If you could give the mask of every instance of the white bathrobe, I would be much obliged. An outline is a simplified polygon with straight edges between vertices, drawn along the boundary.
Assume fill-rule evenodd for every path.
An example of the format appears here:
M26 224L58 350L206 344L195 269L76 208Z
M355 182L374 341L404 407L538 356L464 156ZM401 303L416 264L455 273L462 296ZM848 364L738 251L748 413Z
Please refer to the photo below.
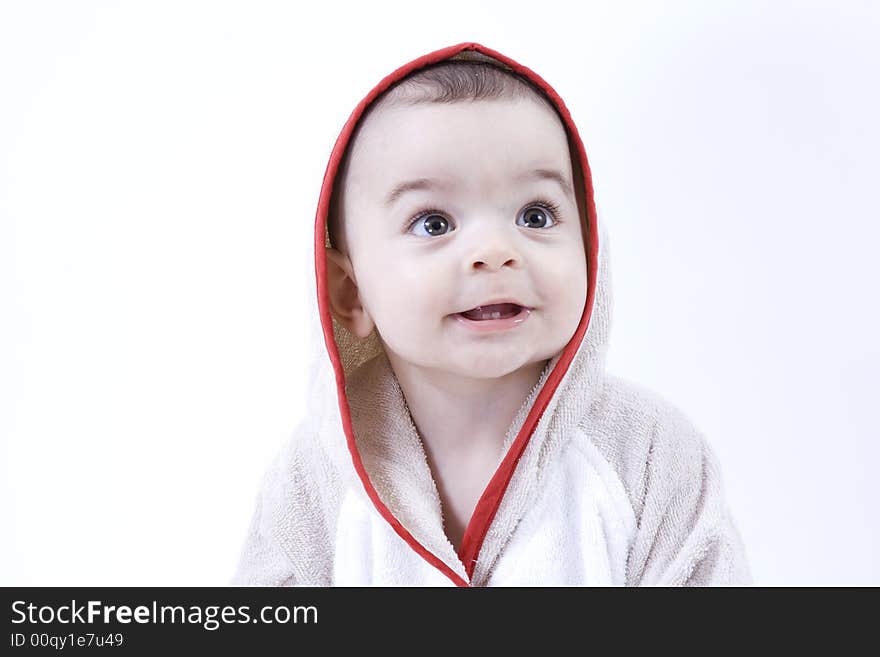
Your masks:
M587 158L575 125L558 94L538 75L504 55L472 41L429 53L392 72L369 93L353 112L336 143L325 174L315 224L316 310L312 328L312 357L307 413L264 477L232 584L280 586L535 586L744 585L753 583L745 551L725 498L719 463L706 440L682 412L653 391L605 372L604 364L611 314L608 232L597 216ZM542 88L555 105L580 158L586 202L588 292L582 321L566 348L549 362L508 430L500 463L477 504L458 552L445 535L440 498L423 447L393 370L375 334L361 341L346 331L330 314L326 283L327 211L333 180L358 118L381 91L416 68L449 58L491 57Z

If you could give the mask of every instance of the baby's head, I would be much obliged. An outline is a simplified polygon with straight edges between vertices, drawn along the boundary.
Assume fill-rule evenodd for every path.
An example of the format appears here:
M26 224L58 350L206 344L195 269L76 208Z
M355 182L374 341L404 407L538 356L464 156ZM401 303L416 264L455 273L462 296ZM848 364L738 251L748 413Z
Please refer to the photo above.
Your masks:
M588 292L585 248L583 178L578 160L556 110L531 83L492 64L472 61L448 61L419 70L385 92L360 119L336 176L328 220L327 278L332 315L351 333L364 339L375 329L391 361L473 378L496 378L555 356L565 347L579 324ZM459 314L498 300L510 300L527 308L501 328L496 321L468 321ZM496 308L503 318L510 309Z

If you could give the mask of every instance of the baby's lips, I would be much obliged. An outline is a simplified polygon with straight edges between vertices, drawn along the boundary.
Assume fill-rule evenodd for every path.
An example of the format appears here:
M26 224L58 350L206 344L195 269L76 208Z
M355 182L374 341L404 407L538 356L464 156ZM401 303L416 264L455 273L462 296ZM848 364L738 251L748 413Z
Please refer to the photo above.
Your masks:
M482 313L498 313L503 317L512 317L518 315L525 307L519 304L506 302L479 306L472 309L458 313L471 319L478 319Z
M478 306L466 312L482 311L491 312L517 312L522 306L516 303L499 303L497 304L493 304Z
M532 308L521 303L515 298L510 297L508 298L494 299L466 309L453 314L462 314L484 310L490 312L494 311L499 312L512 311L517 312L521 307L532 311Z

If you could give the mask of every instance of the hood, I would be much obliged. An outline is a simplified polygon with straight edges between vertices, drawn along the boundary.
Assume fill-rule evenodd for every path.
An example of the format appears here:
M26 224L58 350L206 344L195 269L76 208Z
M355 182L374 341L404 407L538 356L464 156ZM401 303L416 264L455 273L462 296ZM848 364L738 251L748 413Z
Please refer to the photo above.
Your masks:
M459 585L466 585L488 572L539 483L540 466L580 420L602 382L611 309L605 229L598 221L589 164L579 133L562 99L544 79L522 64L478 43L464 42L425 54L396 69L375 85L351 113L333 147L324 176L315 219L314 254L317 311L313 320L308 414L321 414L315 448L330 458L338 475L360 489L390 526L416 552ZM582 217L586 249L588 283L586 300L580 323L565 348L549 362L509 428L502 459L478 503L457 553L443 533L439 499L421 443L376 332L364 340L353 336L333 318L328 293L326 248L329 244L328 212L337 171L361 116L386 89L416 70L446 59L491 59L538 86L553 104L567 132L572 158L579 158L579 169L573 165L574 184L583 190Z

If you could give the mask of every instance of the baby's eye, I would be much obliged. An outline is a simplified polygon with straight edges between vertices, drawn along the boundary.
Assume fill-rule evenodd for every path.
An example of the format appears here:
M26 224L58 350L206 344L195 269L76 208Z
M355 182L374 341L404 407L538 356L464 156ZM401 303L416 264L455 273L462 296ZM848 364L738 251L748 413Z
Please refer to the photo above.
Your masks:
M549 228L559 223L560 207L554 202L543 200L536 200L523 211L517 219L517 225L534 228ZM418 214L408 226L408 230L420 236L431 237L442 236L456 230L442 214L440 210L428 209ZM519 218L524 218L524 223L520 223Z
M417 217L412 223L410 227L411 230L415 229L416 234L430 237L437 236L441 236L453 230L450 226L448 220L435 210L429 210ZM421 233L418 229L425 231Z
M552 222L550 226L555 225L558 221L559 207L554 203L544 201L528 206L520 216L524 218L524 223L518 223L518 225L523 225L528 227L541 228L547 227L548 219Z

